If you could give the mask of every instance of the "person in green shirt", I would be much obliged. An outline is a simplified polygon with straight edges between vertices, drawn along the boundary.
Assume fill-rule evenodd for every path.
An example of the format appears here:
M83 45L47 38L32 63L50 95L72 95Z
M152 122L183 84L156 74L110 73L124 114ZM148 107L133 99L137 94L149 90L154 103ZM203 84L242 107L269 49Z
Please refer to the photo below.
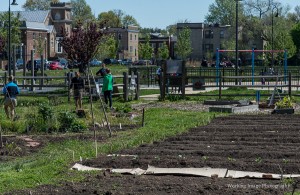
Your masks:
M104 94L104 99L106 104L108 104L108 100L109 102L109 106L111 110L112 108L112 100L113 84L113 77L111 73L110 69L106 69L106 73L108 73L104 76L103 80L103 84L102 91Z

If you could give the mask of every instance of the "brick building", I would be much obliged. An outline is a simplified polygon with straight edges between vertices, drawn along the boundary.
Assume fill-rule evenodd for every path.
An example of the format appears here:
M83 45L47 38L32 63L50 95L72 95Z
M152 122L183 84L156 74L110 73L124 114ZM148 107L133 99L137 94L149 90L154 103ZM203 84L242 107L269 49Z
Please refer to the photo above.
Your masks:
M28 11L15 11L11 13L17 17L19 17L21 25L20 26L20 38L21 44L19 45L12 44L16 49L16 58L21 58L21 54L22 52L25 60L26 61L30 60L31 54L31 50L34 50L34 58L38 59L42 53L46 59L50 59L57 58L62 52L62 48L58 42L61 37L61 28L63 28L70 32L72 22L71 17L71 3L63 3L51 3L50 10Z
M106 32L106 33L111 34L113 34L116 40L117 40L118 46L116 55L118 59L122 60L123 59L130 59L134 61L138 60L138 50L139 36L139 32L138 27L134 26L127 26L129 27L119 28L108 28Z

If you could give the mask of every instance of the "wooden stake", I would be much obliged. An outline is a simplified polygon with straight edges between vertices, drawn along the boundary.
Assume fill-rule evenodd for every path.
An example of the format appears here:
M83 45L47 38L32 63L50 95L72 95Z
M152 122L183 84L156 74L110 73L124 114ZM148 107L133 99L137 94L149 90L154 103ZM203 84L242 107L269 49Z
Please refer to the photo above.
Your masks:
M143 108L142 113L142 127L146 126L145 125L145 120L144 122L145 117L145 113L144 115L145 111L145 108Z
M0 145L1 149L3 146L2 133L2 128L0 124Z

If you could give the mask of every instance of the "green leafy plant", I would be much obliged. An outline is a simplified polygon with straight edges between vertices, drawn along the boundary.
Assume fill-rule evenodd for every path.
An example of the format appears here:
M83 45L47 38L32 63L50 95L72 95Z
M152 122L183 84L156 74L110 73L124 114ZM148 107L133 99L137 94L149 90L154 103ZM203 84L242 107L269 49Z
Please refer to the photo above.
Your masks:
M207 156L203 156L202 159L203 160L205 161L208 160L209 157Z
M255 160L256 163L261 163L262 162L262 158L261 157L257 157Z
M127 103L123 104L121 104L117 105L116 110L116 111L124 113L128 113L132 111L131 105Z
M41 116L44 122L47 122L45 121L52 118L54 114L53 110L48 104L44 103L43 103L39 105L38 110L39 115Z
M83 131L87 129L87 126L82 122L77 119L76 119L74 114L70 112L63 112L59 114L59 118L58 119L60 123L60 125L59 130L63 132L69 132L67 131L74 132L79 132Z
M19 155L21 153L22 149L14 142L10 143L6 143L5 145L5 148L7 151L9 155Z
M293 108L293 106L294 104L289 96L285 96L283 99L275 103L276 108L279 109L289 108Z

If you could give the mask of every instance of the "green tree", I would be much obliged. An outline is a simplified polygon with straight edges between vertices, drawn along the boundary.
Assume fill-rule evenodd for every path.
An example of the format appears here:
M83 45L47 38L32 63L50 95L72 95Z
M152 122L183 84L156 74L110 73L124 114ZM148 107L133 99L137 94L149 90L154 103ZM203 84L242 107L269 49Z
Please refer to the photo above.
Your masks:
M117 49L117 42L114 36L114 35L109 34L111 35L104 35L101 39L100 44L98 46L98 50L96 54L96 56L98 59L102 59L102 60L106 58L114 58L116 57Z
M272 9L272 6L270 0L246 0L245 2L244 0L245 12L247 12L247 15L255 16L259 18L259 19L263 19L261 18Z
M288 51L288 57L293 57L296 53L297 49L293 41L292 36L290 30L290 26L289 21L282 17L278 17L274 22L273 39L273 46L274 50L280 50L287 49ZM272 48L272 35L271 26L267 28L266 27L266 32L264 36L265 36L267 44L266 44L264 49L268 49L271 50ZM283 53L279 53L274 55L276 59L281 60L283 59ZM270 60L271 58L271 54L267 54L268 59Z
M298 23L292 28L291 33L292 39L297 49L297 51L300 51L300 23Z
M191 40L190 38L191 34L191 30L188 28L186 27L179 31L178 35L177 42L175 49L176 52L181 59L184 60L192 53Z
M176 36L177 34L177 23L190 23L190 21L186 19L184 20L180 20L173 24L167 26L166 29L168 35L172 35Z
M164 60L168 59L169 55L169 50L167 45L165 41L162 45L162 47L158 48L158 53L159 59L160 57L163 61Z
M11 45L20 45L21 41L20 40L20 24L19 15L17 15L11 14ZM8 40L7 36L8 38L8 12L3 12L1 13L0 14L0 22L1 29L0 27L0 37L2 37L2 41L6 41ZM2 46L4 50L8 51L8 44L3 44Z
M137 21L134 17L130 15L126 15L122 10L111 10L107 12L103 12L98 15L98 21L102 26L109 27L126 27L129 25L139 26L139 25Z
M25 4L22 7L27 11L44 10L49 10L50 8L50 3L54 1L50 0L26 0ZM56 2L55 0L54 2Z
M5 40L0 34L0 52L1 54L4 49L5 45Z
M123 26L127 27L127 26L131 25L136 26L140 26L134 17L129 15L125 15L122 19L122 22Z
M153 54L153 49L150 44L150 36L149 34L146 38L146 42L144 43L140 43L139 46L139 58L146 60L151 59L151 58Z
M72 8L72 16L73 22L74 24L81 23L85 24L86 23L94 20L95 19L92 13L91 8L86 2L85 0L71 0Z
M45 50L46 45L45 44L45 39L44 39L40 36L35 40L34 41L36 54L37 52L39 55L39 56L43 54Z
M235 22L236 21L232 19L235 18L235 1L231 0L215 0L215 3L210 5L209 8L209 14L205 16L205 22L208 23L216 23L224 25L230 24L228 25L234 26ZM242 13L242 9L240 7L239 11Z
M115 10L113 11L103 12L98 15L98 20L101 25L108 27L122 27L122 22L121 24L122 18L121 20L120 15L122 15L120 11L115 11Z

